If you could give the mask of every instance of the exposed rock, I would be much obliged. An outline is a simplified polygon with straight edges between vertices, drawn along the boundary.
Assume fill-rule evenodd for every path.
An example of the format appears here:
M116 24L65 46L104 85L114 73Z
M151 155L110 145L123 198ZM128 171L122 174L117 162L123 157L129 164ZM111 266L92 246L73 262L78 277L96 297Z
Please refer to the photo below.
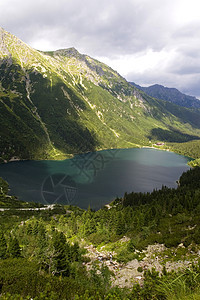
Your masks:
M112 278L112 285L115 286L131 288L133 285L133 283L138 283L142 285L144 277L144 271L149 270L155 269L161 276L164 265L166 269L169 272L173 270L176 271L190 267L193 262L189 260L179 261L172 261L168 260L165 264L164 261L168 256L163 256L163 252L167 249L163 244L157 244L153 245L149 245L146 250L142 252L146 255L140 262L136 259L132 260L125 264L121 264L111 258L117 254L115 252L111 252L103 250L105 246L102 247L100 251L99 251L92 245L84 247L89 251L86 256L90 258L90 262L86 264L87 270L91 269L92 262L97 261L101 264L105 264L114 275ZM125 242L129 241L129 238L124 236L120 241ZM194 259L193 263L196 263L196 261Z

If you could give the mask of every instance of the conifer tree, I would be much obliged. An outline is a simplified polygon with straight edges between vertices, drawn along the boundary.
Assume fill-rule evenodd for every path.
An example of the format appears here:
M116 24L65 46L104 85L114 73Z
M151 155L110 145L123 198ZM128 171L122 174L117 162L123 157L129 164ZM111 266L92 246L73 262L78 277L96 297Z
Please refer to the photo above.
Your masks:
M31 236L33 228L32 227L31 223L28 223L26 227L26 231L28 235L30 234Z
M0 259L1 259L5 258L7 250L7 245L4 234L0 229Z
M80 252L80 248L78 242L75 242L73 246L71 248L71 257L72 261L79 261L81 255Z
M20 248L19 243L16 237L13 238L12 236L9 241L9 248L8 246L9 255L12 257L20 257L21 253L21 252Z
M33 226L33 227L32 231L33 235L37 235L39 230L39 223L40 222L36 221Z
M54 260L56 269L55 273L62 274L66 276L68 276L70 271L70 269L68 257L70 256L69 249L70 248L63 233L64 232L59 232L55 231L53 240L53 244L55 251L55 255Z

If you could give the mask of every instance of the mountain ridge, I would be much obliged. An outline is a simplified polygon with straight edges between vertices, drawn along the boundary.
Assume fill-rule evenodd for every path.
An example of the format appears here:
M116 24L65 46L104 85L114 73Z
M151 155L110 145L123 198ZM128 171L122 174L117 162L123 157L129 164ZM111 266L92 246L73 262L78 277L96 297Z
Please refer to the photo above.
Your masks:
M199 109L200 107L200 100L193 96L187 95L183 93L181 93L178 89L174 88L165 87L165 86L157 84L152 85L148 87L143 87L133 82L131 82L132 85L148 94L149 96L166 101L168 101L174 103L174 104L189 108L195 108Z
M157 141L184 142L200 138L200 122L199 113L185 108L181 108L173 104L152 98L129 83L113 69L103 63L96 60L87 55L80 54L75 48L63 49L55 51L38 51L27 45L16 37L0 28L0 107L1 111L0 118L1 133L0 138L0 156L2 161L9 160L13 158L26 159L62 159L76 153L112 148L122 148L144 146L150 145L150 141Z

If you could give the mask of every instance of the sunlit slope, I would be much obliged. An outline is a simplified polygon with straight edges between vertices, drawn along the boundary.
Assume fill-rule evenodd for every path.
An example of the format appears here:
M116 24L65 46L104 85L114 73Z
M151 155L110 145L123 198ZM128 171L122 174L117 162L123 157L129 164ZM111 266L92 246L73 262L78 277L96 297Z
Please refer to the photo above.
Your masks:
M145 145L150 145L149 141L155 141L160 140L174 142L186 142L186 141L200 138L200 122L199 113L185 108L151 98L131 85L116 72L104 64L93 59L86 55L82 55L74 48L60 50L53 52L41 52L33 49L12 35L0 28L0 158L8 160L15 156L22 159L62 158L69 154L105 148L130 147Z

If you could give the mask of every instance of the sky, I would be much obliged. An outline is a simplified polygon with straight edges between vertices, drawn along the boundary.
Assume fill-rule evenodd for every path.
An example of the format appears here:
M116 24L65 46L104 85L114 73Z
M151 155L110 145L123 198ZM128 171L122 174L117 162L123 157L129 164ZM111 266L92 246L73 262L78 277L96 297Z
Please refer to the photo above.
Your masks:
M80 52L106 63L128 80L144 86L159 84L169 87L174 87L185 93L200 98L200 0L194 0L69 0L0 0L0 26L15 35L29 45L39 50L55 50L63 48L75 47Z

